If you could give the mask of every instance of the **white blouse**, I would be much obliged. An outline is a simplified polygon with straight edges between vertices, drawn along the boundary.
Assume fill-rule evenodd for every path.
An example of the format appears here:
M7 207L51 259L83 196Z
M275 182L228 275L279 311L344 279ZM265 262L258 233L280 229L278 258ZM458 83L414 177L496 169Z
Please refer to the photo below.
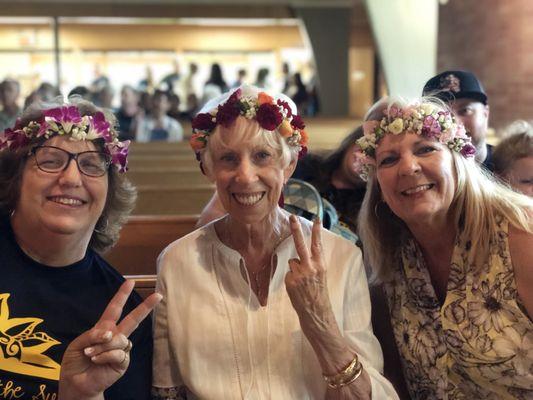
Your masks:
M284 278L288 270L288 260L297 257L292 235L279 244L274 257L277 265L270 284L267 306L262 307L245 279L244 261L238 252L227 247L219 240L213 222L170 244L159 257L157 291L165 297L155 310L154 332L153 386L157 388L187 387L188 399L324 399L326 386L317 357L300 328L298 317L292 306L285 288ZM351 243L323 229L322 238L326 263L329 294L335 316L342 332L357 352L361 361L371 380L373 399L398 398L392 386L381 374L383 363L380 346L372 331L370 319L371 308L366 278L359 249ZM306 240L310 241L311 225L307 220L300 219Z

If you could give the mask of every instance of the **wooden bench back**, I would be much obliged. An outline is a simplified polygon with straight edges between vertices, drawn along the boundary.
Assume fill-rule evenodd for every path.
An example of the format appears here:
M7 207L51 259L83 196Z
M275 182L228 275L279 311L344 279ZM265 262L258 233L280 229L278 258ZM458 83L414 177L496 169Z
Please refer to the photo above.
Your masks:
M185 167L190 168L198 168L198 162L193 155L151 155L134 156L128 157L128 165L129 171L134 172L143 170L149 168L181 168Z
M128 221L122 229L119 241L104 257L112 266L125 276L134 275L156 275L156 260L161 251L170 243L194 230L199 215L145 216L130 216Z
M212 196L215 190L214 185L207 183L203 184L179 185L141 185L137 187L138 191L138 197L136 207L134 211L134 215L186 215L199 214Z
M152 275L126 275L125 278L131 280L135 280L135 290L144 300L150 295L155 292L156 281L158 276L154 274Z
M134 185L138 186L147 185L158 185L162 186L167 185L192 185L209 183L208 178L203 174L198 166L193 167L172 167L166 168L156 167L152 167L140 170L130 170L128 173L128 177Z

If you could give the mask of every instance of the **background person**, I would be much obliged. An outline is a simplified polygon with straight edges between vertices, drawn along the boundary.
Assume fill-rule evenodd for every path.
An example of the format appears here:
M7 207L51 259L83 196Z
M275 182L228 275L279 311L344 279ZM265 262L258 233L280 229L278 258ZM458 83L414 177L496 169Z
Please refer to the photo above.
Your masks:
M45 396L56 397L61 361L66 348L77 336L93 327L125 279L98 255L113 245L118 239L120 229L134 205L137 192L123 175L126 165L128 143L118 141L113 117L103 113L89 102L80 100L70 104L34 105L25 111L15 126L0 134L0 264L2 275L0 281L0 337L0 381L9 382L28 398ZM106 399L148 399L150 389L152 343L151 322L147 318L130 338L133 344L131 355L132 364L122 379L106 391ZM140 297L135 293L124 305L124 315L141 303Z
M530 290L533 284L533 200L512 191L488 178L469 158L474 158L474 149L463 127L443 105L423 98L412 102L390 99L379 102L369 111L364 123L365 136L358 140L360 169L369 179L358 227L365 252L365 260L375 271L378 280L383 282L390 315L388 333L393 332L402 361L401 365L413 399L518 399L532 398L533 391L531 343L533 339L533 297Z
M138 92L131 85L124 85L121 90L121 104L119 109L115 112L115 116L119 125L119 138L122 140L132 140L135 138L136 124L142 119L144 112L139 105L140 97Z
M325 155L309 153L300 160L292 177L306 181L316 187L322 197L329 201L335 208L339 216L339 220L348 227L355 234L357 230L357 218L366 189L366 184L360 177L355 168L355 141L364 135L362 127L358 127L344 139L336 149Z
M0 101L2 105L2 109L0 112L0 132L14 125L15 121L19 117L22 110L21 109L18 104L18 99L20 95L20 84L18 81L11 79L6 79L0 83Z
M180 123L167 115L170 108L169 93L157 89L152 97L152 106L149 114L140 120L137 126L136 140L140 142L161 141L175 142L183 140L183 129Z
M293 103L285 96L272 97L254 87L244 87L209 102L193 122L192 148L200 154L204 170L217 187L220 198L228 214L175 242L165 249L159 258L157 291L166 298L156 310L154 334L154 393L157 399L198 397L203 399L282 398L298 399L313 398L397 398L393 388L379 373L382 363L380 347L371 330L368 290L360 252L353 244L321 228L320 220L312 224L291 216L277 205L282 187L294 170L298 153L306 144L306 135ZM211 112L216 113L214 122Z
M445 71L428 80L423 89L423 95L427 96L430 95L435 96L440 99L449 104L459 120L462 122L476 149L476 154L475 159L491 172L493 170L492 155L493 146L486 142L488 129L489 111L488 98L481 83L473 73L466 71L455 70L451 71Z
M533 129L531 125L524 121L515 121L507 130L509 135L499 143L494 150L493 156L494 164L494 172L515 189L533 198Z

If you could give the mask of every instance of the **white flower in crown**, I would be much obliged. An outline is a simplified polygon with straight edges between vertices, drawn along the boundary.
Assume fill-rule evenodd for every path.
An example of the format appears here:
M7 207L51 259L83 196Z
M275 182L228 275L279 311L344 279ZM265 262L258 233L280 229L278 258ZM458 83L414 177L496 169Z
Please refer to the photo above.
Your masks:
M88 139L86 131L78 126L73 126L71 129L70 133L71 137L71 140L79 141ZM90 139L88 140L92 140L94 139Z
M423 103L419 107L423 114L424 115L428 115L432 114L435 110L435 108L432 104L428 103Z
M388 131L396 135L402 133L404 129L404 122L402 118L396 118L392 123L388 125Z

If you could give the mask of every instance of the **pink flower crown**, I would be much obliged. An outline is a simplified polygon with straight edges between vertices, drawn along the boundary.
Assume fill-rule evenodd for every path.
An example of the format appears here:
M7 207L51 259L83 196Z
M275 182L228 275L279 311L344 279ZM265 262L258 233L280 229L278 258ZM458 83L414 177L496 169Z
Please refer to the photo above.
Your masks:
M102 139L104 143L104 151L111 156L112 162L120 172L125 172L127 168L127 158L130 141L119 141L117 132L111 126L101 111L91 115L80 116L78 107L71 105L44 110L41 119L37 121L31 121L24 127L19 119L13 129L7 128L0 136L0 151L9 150L14 150L27 145L34 139L41 138L48 139L57 135L61 136L70 135L72 140L78 141L83 140L95 140Z
M421 135L427 138L434 139L466 157L473 157L476 151L471 142L471 138L467 135L464 127L461 123L457 123L454 117L450 112L439 109L436 105L429 103L411 105L403 109L394 105L384 111L384 116L381 121L371 120L364 122L363 126L364 136L357 140L355 170L366 181L371 167L376 167L375 153L381 139L387 134L397 135L406 132Z
M307 150L308 136L304 130L305 124L299 115L294 114L288 102L279 99L275 102L274 98L264 92L260 92L256 95L244 96L240 87L223 103L209 112L198 114L192 121L193 134L190 140L190 144L198 159L200 151L206 147L208 139L218 124L228 128L235 121L238 116L242 116L248 119L255 119L262 128L268 131L273 131L277 130L290 146L299 148L299 158L306 154Z

